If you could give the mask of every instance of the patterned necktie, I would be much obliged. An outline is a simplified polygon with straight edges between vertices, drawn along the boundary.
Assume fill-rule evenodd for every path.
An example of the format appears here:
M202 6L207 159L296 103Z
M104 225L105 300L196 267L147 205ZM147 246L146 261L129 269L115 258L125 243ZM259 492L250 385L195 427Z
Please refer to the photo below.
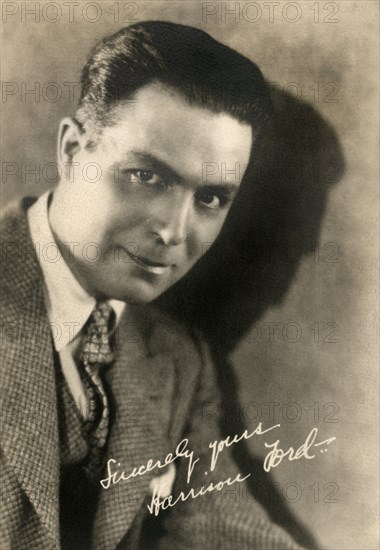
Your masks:
M101 377L102 371L114 361L114 356L111 349L110 342L111 326L114 322L115 315L111 306L106 302L97 302L95 307L84 329L85 335L80 360L82 378L85 386L89 405L88 419L85 423L84 427L90 446L89 455L84 467L89 478L95 479L99 473L102 465L103 450L106 443L109 429L109 406L107 397Z

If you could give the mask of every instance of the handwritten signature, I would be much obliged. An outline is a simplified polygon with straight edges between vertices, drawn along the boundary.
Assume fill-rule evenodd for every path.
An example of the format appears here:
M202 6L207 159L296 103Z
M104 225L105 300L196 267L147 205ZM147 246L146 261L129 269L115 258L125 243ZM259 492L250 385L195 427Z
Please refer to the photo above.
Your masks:
M174 463L178 458L187 459L187 483L189 484L196 465L200 459L195 457L194 452L188 449L189 440L185 438L178 444L174 453L168 453L163 461L150 459L147 463L138 467L127 473L123 470L119 470L121 463L112 458L107 461L107 476L100 483L104 489L108 489L112 485L143 475L154 470L158 470L169 467L174 471ZM279 466L283 460L294 461L302 459L311 460L315 458L316 454L315 448L321 447L320 451L322 454L337 437L332 437L316 443L318 428L314 427L309 433L303 443L297 448L290 446L285 450L281 448L280 439L272 443L264 443L265 447L271 450L264 457L263 468L267 472ZM239 473L234 479L228 478L222 481L209 483L198 490L191 488L187 491L181 491L175 499L167 489L161 492L159 484L153 484L152 489L153 493L151 502L148 509L151 514L158 515L159 511L174 506L180 501L197 498L211 492L220 491L225 487L245 481L251 474L243 477ZM261 421L253 431L245 430L241 435L229 436L222 440L216 440L208 444L211 450L210 465L209 471L214 471L221 453L227 448L243 440L249 439L255 435L263 435L282 426L279 423L264 430ZM175 475L169 485L173 484Z
M196 498L215 491L221 491L225 486L229 486L238 483L244 482L252 474L249 474L242 478L240 472L236 477L231 480L231 478L226 479L226 480L213 483L212 482L205 486L202 486L197 492L192 488L187 492L181 491L175 500L173 495L169 495L164 498L162 498L158 488L154 488L151 503L147 505L150 514L158 515L160 511L175 506L178 502Z
M318 433L318 428L313 428L308 435L304 443L296 450L292 447L285 451L279 448L280 439L270 444L264 443L265 447L273 449L265 456L263 467L268 473L273 468L277 467L281 463L284 458L286 458L290 461L294 461L303 458L310 460L315 458L315 454L310 454L310 449L313 447L318 447L323 445L326 447L336 439L336 437L332 437L318 443L315 443ZM322 449L321 452L323 452L327 449Z
M179 458L185 458L189 460L187 480L188 484L195 465L200 459L194 459L194 451L190 451L187 449L188 439L183 439L177 446L175 453L176 454L170 453L166 456L164 461L150 459L146 464L134 469L128 474L126 475L125 471L112 471L112 466L117 463L119 468L121 464L112 458L107 461L107 477L100 481L101 484L104 489L108 489L112 484L116 484L122 481L127 481L133 478L144 475L152 470L165 468Z

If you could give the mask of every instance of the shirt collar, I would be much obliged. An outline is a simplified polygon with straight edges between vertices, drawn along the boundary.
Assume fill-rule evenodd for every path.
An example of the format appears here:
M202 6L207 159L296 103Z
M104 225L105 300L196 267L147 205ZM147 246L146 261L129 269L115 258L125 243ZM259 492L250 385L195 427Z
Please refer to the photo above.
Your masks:
M45 282L45 296L47 311L56 350L59 352L76 338L86 322L95 306L96 300L83 289L76 279L62 256L56 243L50 227L48 213L48 201L51 191L46 191L28 210L28 222L31 235ZM113 308L116 315L116 323L118 323L123 312L126 304L121 301L112 299L107 301Z

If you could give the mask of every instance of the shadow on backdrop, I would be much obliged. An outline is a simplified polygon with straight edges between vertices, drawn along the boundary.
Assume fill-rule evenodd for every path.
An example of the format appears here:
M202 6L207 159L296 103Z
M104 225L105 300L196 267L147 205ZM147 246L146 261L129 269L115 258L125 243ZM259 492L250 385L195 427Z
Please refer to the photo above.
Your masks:
M243 421L243 414L239 414L237 377L226 358L252 326L269 308L282 302L296 273L302 258L316 249L330 188L339 182L344 172L344 157L336 133L311 106L282 91L275 89L274 100L274 114L270 129L263 141L257 145L240 191L219 238L192 271L159 300L160 304L202 332L209 343L217 369L224 410L238 413L222 419L222 436L243 433L246 428ZM246 443L234 445L234 458L243 475L252 471L250 490L253 496L266 507L273 520L284 527L299 543L308 548L316 548L315 540L305 527L296 519L268 474L263 471L261 459L253 456Z

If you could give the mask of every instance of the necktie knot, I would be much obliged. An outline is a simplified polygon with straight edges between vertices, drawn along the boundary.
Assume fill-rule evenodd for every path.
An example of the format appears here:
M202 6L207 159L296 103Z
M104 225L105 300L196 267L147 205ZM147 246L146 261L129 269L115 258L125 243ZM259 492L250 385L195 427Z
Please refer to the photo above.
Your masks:
M97 302L85 327L85 334L82 352L82 360L84 364L94 368L97 366L108 365L112 363L114 359L110 344L110 336L112 331L115 314L111 306L106 302Z

